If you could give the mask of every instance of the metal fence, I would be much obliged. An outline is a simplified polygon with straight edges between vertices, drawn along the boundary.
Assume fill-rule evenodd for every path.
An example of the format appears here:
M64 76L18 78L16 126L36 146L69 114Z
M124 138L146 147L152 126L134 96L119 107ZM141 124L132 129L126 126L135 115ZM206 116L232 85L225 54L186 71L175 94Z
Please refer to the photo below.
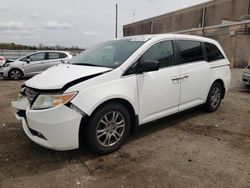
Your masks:
M34 50L0 50L0 56L2 56L6 58L7 59L17 59L30 53L35 52Z
M2 56L6 58L7 59L14 59L14 60L26 55L30 53L38 51L39 50L4 50L0 49L0 56ZM74 56L80 53L82 51L70 51L73 56Z

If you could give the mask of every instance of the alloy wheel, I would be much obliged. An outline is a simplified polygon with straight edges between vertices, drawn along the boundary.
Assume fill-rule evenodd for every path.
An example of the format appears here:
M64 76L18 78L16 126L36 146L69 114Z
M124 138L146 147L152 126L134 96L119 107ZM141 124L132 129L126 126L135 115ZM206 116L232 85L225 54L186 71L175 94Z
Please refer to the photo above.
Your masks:
M10 78L14 80L17 80L21 78L22 76L22 74L20 70L15 69L11 71L10 74Z
M96 133L97 140L99 143L100 144L105 147L109 147L115 145L122 137L124 133L125 129L125 119L123 115L120 112L116 111L111 111L102 116L97 126Z
M213 108L218 108L216 107L220 104L221 96L221 91L219 87L214 87L211 93L210 103Z

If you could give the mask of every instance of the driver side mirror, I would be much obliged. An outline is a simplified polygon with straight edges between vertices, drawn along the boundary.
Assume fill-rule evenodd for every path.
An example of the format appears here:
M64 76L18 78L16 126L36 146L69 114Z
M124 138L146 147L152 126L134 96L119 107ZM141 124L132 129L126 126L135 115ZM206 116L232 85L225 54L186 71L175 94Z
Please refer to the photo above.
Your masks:
M27 58L26 62L29 63L31 62L31 59L29 58Z
M159 62L157 61L144 61L146 62L141 62L140 64L139 71L140 73L149 72L158 71L159 69Z

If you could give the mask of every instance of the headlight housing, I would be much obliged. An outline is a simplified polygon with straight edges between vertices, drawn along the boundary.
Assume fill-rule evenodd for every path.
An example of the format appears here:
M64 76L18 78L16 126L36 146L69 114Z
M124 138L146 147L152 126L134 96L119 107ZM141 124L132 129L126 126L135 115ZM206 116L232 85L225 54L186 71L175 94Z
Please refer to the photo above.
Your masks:
M77 94L79 92L69 92L71 93L59 94L52 95L48 94L43 94L39 95L33 104L31 108L33 110L40 110L45 109L52 108L63 105L67 103L73 99Z
M9 67L10 65L10 63L7 63L3 66L5 67Z

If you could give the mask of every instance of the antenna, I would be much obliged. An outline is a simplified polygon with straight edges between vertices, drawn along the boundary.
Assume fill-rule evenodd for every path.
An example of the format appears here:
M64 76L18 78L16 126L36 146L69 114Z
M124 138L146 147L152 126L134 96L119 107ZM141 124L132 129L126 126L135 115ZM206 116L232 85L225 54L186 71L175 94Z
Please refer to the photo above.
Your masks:
M114 5L116 6L116 16L115 29L115 38L117 38L118 32L118 4Z
M135 20L135 10L133 10L133 23Z

